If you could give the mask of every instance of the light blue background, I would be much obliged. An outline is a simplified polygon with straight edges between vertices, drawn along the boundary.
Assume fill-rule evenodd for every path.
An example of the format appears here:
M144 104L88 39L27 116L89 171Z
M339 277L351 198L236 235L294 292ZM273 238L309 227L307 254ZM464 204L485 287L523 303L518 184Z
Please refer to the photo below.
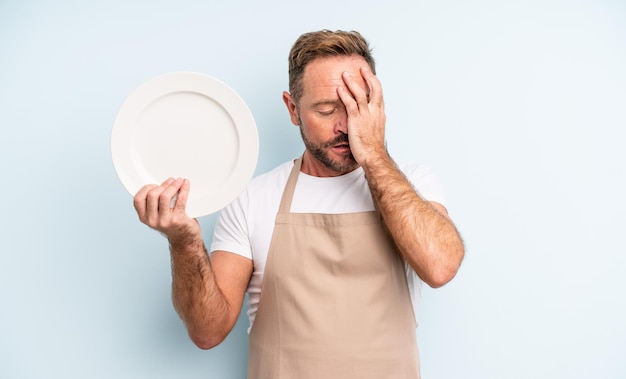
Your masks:
M467 242L467 256L457 279L440 290L425 289L419 313L421 325L418 330L424 378L508 379L513 378L626 378L626 299L622 292L626 288L624 130L626 123L626 5L621 1L544 0L516 1L320 1L299 3L284 1L74 1L0 0L0 148L2 210L0 220L0 378L244 378L248 321L244 313L230 338L215 350L203 351L192 345L170 303L169 256L165 239L138 222L130 199L113 171L109 149L111 126L121 103L134 88L155 75L180 70L202 71L226 82L247 101L257 121L261 142L258 173L298 155L303 150L297 129L290 124L280 94L287 87L286 58L290 46L302 32L324 28L359 30L372 42L386 96L389 148L396 160L426 163L436 171L447 189L449 210ZM210 236L215 217L201 218L206 238Z

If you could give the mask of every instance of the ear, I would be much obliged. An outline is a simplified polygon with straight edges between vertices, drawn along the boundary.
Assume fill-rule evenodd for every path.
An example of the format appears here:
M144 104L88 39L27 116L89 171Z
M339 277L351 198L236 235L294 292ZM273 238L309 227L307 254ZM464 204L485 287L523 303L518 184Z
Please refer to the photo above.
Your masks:
M288 110L290 117L291 121L294 125L299 126L300 124L300 118L298 114L297 107L292 97L288 92L284 91L283 94L283 100Z

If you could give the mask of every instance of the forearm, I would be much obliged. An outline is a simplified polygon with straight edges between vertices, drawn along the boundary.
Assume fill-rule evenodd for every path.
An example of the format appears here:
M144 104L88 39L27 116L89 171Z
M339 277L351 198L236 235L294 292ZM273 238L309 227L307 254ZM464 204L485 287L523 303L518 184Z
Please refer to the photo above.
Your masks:
M197 220L189 217L186 212L186 205L190 189L189 179L177 179L169 178L159 186L152 184L142 187L134 197L134 205L139 217L142 222L166 236L170 244L172 267L172 298L175 309L183 320L194 343L201 348L210 348L221 342L234 326L241 306L240 300L231 300L243 297L243 284L233 290L229 301L220 288L202 239L201 229ZM243 271L240 282L248 279L250 271ZM172 208L172 202L176 198L175 204Z
M455 276L464 254L463 242L453 223L442 208L440 212L430 203L422 199L411 184L397 167L386 152L377 158L363 164L364 171L368 181L374 202L382 217L383 222L403 257L422 279L432 287L439 287L445 284Z
M170 243L172 263L172 298L174 307L187 327L191 339L201 348L210 348L220 343L227 335L232 327L231 322L231 312L230 307L217 284L205 246L201 239L195 239L184 244L176 243Z

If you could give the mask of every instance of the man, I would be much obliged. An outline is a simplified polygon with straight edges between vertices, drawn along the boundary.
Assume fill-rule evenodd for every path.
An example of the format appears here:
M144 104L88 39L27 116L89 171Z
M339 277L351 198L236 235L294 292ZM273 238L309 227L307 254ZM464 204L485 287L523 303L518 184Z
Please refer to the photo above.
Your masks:
M413 306L422 281L433 287L440 287L454 278L464 255L463 243L447 212L437 179L424 167L412 165L400 169L386 151L383 94L369 46L358 32L325 31L303 34L294 44L289 57L289 92L282 93L292 124L299 126L306 149L304 155L252 180L241 196L221 212L209 256L203 242L198 222L184 213L191 183L185 179L170 179L161 185L147 185L136 194L134 203L141 221L166 235L171 248L174 306L186 325L191 339L201 348L208 349L224 340L237 320L246 291L249 295L250 334L248 378L420 378ZM169 206L177 194L176 206Z

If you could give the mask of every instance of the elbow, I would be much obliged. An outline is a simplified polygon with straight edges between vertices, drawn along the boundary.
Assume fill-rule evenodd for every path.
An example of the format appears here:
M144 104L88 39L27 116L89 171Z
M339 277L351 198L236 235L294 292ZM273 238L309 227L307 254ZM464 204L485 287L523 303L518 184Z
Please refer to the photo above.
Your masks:
M438 288L442 287L451 281L457 274L464 256L464 250L462 248L458 250L453 259L450 259L446 262L440 264L435 268L431 271L427 277L423 279L425 283L429 285L432 288Z
M225 340L226 336L204 335L189 333L190 338L195 345L199 348L203 350L208 350L213 348L217 346Z
M431 274L427 279L423 280L427 284L432 288L438 288L442 287L451 281L455 277L457 270L442 270L439 272Z
M234 326L236 318L229 322L226 320L201 320L189 318L186 319L181 316L183 319L189 338L199 349L206 350L212 349L222 343L227 337Z
M212 349L222 343L227 337L234 326L237 318L232 318L230 321L226 320L199 320L183 319L190 339L199 349L206 350Z
M187 325L188 334L192 342L199 348L203 350L208 350L213 348L217 346L223 342L226 338L230 332L231 328L216 329L207 329L199 327L194 327L190 325Z

